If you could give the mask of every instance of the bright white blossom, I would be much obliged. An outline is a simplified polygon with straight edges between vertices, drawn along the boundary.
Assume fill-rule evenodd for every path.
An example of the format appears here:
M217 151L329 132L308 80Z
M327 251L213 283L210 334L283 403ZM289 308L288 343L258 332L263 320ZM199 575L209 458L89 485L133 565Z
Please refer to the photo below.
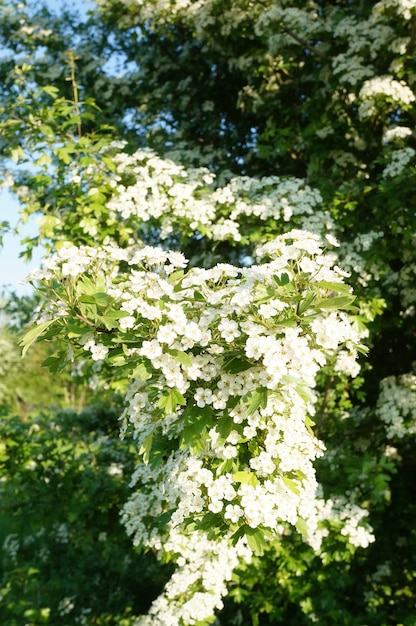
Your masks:
M208 617L221 606L232 571L240 560L249 561L254 547L252 536L238 529L247 528L261 536L264 529L272 533L284 523L301 528L305 540L318 550L320 529L334 510L321 505L313 463L326 449L310 429L317 398L315 390L317 376L322 367L331 363L337 373L355 376L358 372L356 349L365 333L343 312L333 308L331 299L338 293L346 304L354 299L344 281L345 272L338 268L337 257L323 253L325 245L317 233L296 229L258 247L255 254L259 264L241 268L222 263L210 269L187 268L183 255L148 246L119 250L113 246L102 250L64 248L48 262L43 281L67 273L70 262L81 312L93 302L101 322L81 332L78 343L83 354L90 352L93 362L111 358L118 344L124 348L114 356L117 364L135 362L122 420L122 435L131 430L142 458L136 467L130 486L137 488L124 507L123 520L135 543L175 555L179 566L165 590L139 624L191 624ZM338 508L345 535L355 545L364 545L372 539L360 521L366 513L347 506ZM210 514L224 529L221 538L209 539L197 526ZM71 313L62 302L50 302L47 309L48 320L63 320ZM78 275L83 271L100 277L100 293L91 297L90 283ZM163 451L163 462L152 463L155 440ZM186 521L193 518L198 529L190 533ZM118 476L122 470L110 465L109 474ZM104 312L109 302L114 310L109 319ZM235 544L230 537L241 531L241 539ZM167 515L165 527L156 520Z

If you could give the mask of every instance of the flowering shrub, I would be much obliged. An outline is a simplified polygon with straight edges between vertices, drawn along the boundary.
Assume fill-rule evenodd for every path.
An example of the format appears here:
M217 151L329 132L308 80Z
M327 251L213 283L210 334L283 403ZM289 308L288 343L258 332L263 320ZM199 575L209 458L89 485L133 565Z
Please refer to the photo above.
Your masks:
M60 333L74 348L66 355L70 360L89 352L93 361L107 361L119 370L125 369L130 380L122 422L122 433L131 430L142 459L134 472L131 485L139 488L124 507L124 522L136 545L162 549L182 564L161 600L151 610L165 624L169 605L173 624L191 623L211 617L215 608L221 608L226 582L239 559L249 560L252 552L261 552L284 521L296 526L317 551L320 545L319 523L333 516L332 508L320 505L313 462L325 449L312 433L317 373L326 365L339 374L358 375L357 357L365 333L347 312L354 299L333 256L325 254L319 236L296 229L258 248L255 256L264 262L244 269L222 263L210 269L187 268L184 255L147 246L88 248L63 247L30 277L41 280L46 295L54 293L33 330L25 336L26 349L36 336ZM348 524L357 529L356 512L340 509L344 536L354 536ZM373 539L365 525L352 543L364 546ZM220 574L212 554L225 555Z

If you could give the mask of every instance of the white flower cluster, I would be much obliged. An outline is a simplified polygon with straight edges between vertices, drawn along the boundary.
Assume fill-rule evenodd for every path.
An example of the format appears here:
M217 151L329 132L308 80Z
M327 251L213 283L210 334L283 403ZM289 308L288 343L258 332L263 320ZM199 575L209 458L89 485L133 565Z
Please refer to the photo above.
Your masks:
M383 177L395 177L401 175L406 170L416 154L415 150L409 147L405 147L394 151L391 156L391 160L389 164L385 167L383 173ZM415 168L415 165L409 167Z
M379 418L384 422L388 439L401 439L407 436L416 434L416 375L410 373L397 377L391 376L381 381L380 388L380 392L377 403L376 412Z
M64 544L69 542L69 531L67 526L64 522L60 524L56 525L55 534L56 541L59 543L63 543Z
M269 40L270 51L275 54L281 49L282 45L287 44L300 46L301 42L298 41L290 34L294 32L300 36L306 41L310 38L318 35L322 35L322 31L325 30L325 23L320 17L318 7L312 3L305 9L292 6L288 6L288 3L281 4L274 3L261 12L255 26L255 31L258 36L268 36ZM278 24L281 28L275 28Z
M130 155L121 152L114 158L117 169L114 179L115 194L108 206L112 216L140 222L155 221L160 224L162 240L176 230L192 234L198 231L215 240L240 241L250 224L250 217L264 221L271 220L274 224L281 222L281 229L290 222L292 226L318 233L326 232L334 226L328 213L321 210L322 197L318 191L311 188L301 179L291 178L282 179L276 176L270 176L259 179L241 176L232 178L225 186L214 188L215 175L206 168L186 168L169 160L160 158L148 148ZM129 183L125 182L125 174L129 174Z
M380 54L387 50L391 50L397 54L404 54L410 41L409 37L397 37L385 9L390 8L396 9L399 14L403 15L403 7L399 7L399 2L387 0L375 4L368 16L353 17L350 12L341 13L338 7L330 7L325 11L315 3L310 2L306 8L298 8L287 2L274 4L270 7L265 6L255 22L255 33L267 41L270 54L274 59L282 54L282 50L296 46L309 49L311 53L322 57L323 45L329 38L336 42L337 53L327 56L330 66L330 70L340 84L353 88L368 79L372 79L378 72L376 64ZM276 90L280 84L276 81Z
M387 561L379 564L373 574L366 576L367 581L373 581L377 583L382 582L384 578L388 578L392 574L391 569L391 562Z
M395 126L390 128L386 129L383 135L383 143L388 143L404 139L407 137L412 136L413 132L412 129L406 126Z
M409 248L403 250L400 256L402 267L397 271L391 271L384 277L383 282L388 291L392 295L399 296L402 307L401 316L405 317L414 316L416 313L416 253L414 249ZM402 226L397 225L399 233Z
M27 282L46 281L52 278L58 269L63 279L70 277L76 278L84 273L90 266L93 260L100 258L103 259L107 258L107 254L97 248L89 247L80 248L73 245L68 244L62 246L54 256L47 258L43 260L41 269L35 269L26 275L24 281Z
M415 0L382 0L376 4L376 10L380 12L391 9L395 10L402 17L407 20L410 20L414 14L416 10L416 5Z
M332 61L333 72L342 84L354 86L365 80L374 76L375 70L371 61L375 60L383 48L387 48L394 39L394 31L386 22L383 16L373 10L367 19L358 19L349 15L340 20L334 28L334 35L336 39L345 42L347 49L343 52L336 55Z
M64 616L67 615L71 612L72 612L75 607L75 598L73 597L64 597L59 603L57 609L57 611L60 616Z
M131 25L135 23L135 13L141 21L147 22L150 27L155 20L162 22L170 21L182 12L190 9L193 4L199 5L204 3L200 0L194 3L190 0L176 0L172 1L166 0L154 0L150 2L142 0L122 0L122 2L130 11L126 12L125 19L120 18L120 25L126 24ZM97 0L97 5L105 9L109 2L108 0Z
M368 285L371 281L379 279L382 268L374 261L371 265L365 257L365 253L371 250L384 236L383 231L369 231L369 232L358 235L350 242L341 244L338 251L340 260L344 269L352 273L356 274L356 280L364 287Z
M341 535L345 537L353 546L365 548L371 543L375 541L375 537L370 526L365 519L369 514L367 510L348 500L343 496L337 496L327 500L321 499L316 502L315 520L311 519L307 521L311 532L308 537L308 541L317 551L321 546L322 540L330 534L328 525L337 525L341 526Z
M19 539L17 533L11 533L5 537L2 548L4 552L11 561L15 564L17 564L17 558L20 547Z
M147 615L135 621L135 626L179 626L183 624L191 625L203 620L211 618L215 611L221 609L223 605L222 599L227 593L226 584L231 581L233 570L242 562L251 562L251 552L241 539L236 546L231 546L228 537L218 540L209 540L204 532L195 531L191 534L183 534L176 529L172 529L169 538L164 547L165 551L176 557L177 568L161 595L153 602ZM197 588L200 590L189 594L191 588Z
M395 80L392 76L387 75L373 78L365 81L360 91L359 96L362 101L359 107L359 115L362 120L372 116L377 111L376 102L379 100L392 103L393 108L413 103L416 99L415 95L408 85L403 80L399 81Z
M141 457L131 482L137 490L124 507L123 520L135 542L175 556L180 567L151 611L153 624L191 624L206 618L219 607L232 571L239 559L249 559L258 534L273 533L285 522L297 526L314 547L320 547L315 533L323 520L313 462L325 449L311 430L316 395L314 389L319 370L328 363L345 374L357 374L356 349L363 334L339 307L354 300L333 255L327 255L317 234L294 229L257 249L257 257L264 262L244 269L222 263L210 269L186 268L186 260L181 253L140 245L123 250L108 246L103 250L63 248L37 277L74 290L65 307L64 296L49 303L47 317L65 325L65 315L74 320L74 297L79 299L77 318L83 321L91 301L113 306L111 333L89 326L77 337L82 359L88 349L92 359L110 359L116 349L118 364L127 364L133 373L122 421L122 432L132 429ZM347 509L339 515L355 545L360 545L356 511ZM99 281L96 297L82 271ZM220 537L207 538L203 524L222 532ZM338 244L331 235L328 243ZM68 337L74 338L73 324Z

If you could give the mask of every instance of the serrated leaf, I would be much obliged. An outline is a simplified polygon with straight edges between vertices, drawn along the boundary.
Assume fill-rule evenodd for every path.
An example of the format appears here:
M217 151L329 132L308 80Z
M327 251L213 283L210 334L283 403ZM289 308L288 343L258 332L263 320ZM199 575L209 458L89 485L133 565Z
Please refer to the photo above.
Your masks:
M216 477L220 476L223 474L230 472L234 469L235 469L235 461L232 459L225 459L221 461L220 460L219 464L215 468L215 473Z
M181 418L184 425L181 432L181 449L189 448L192 453L199 453L205 449L205 433L208 428L212 427L213 421L213 410L209 405L201 408L195 406L185 410Z
M51 356L44 360L41 364L43 367L47 367L52 373L59 371L62 367L64 363L64 357L61 355L53 355L55 356Z
M23 149L19 146L11 150L11 159L17 162L21 161L20 160L25 158L25 153Z
M309 390L307 386L303 384L296 384L294 388L296 392L305 403L306 403L310 402L312 398Z
M85 304L91 304L95 305L96 303L95 299L92 295L88 295L84 294L79 297L79 302Z
M76 288L77 293L81 296L86 294L91 295L97 292L97 285L90 279L84 275L78 281Z
M295 327L298 325L298 321L296 320L295 316L292 316L285 319L279 319L277 323L278 328L279 327Z
M247 415L253 414L259 407L264 408L267 406L268 394L267 388L258 387L258 388L249 392L243 396L242 401L246 408Z
M238 528L237 531L235 531L231 537L231 543L234 547L240 539L245 536L246 532L246 529L249 527L245 524L244 524Z
M267 543L262 531L260 529L247 526L245 533L247 540L247 542L253 553L259 556L263 555L264 551L267 546Z
M182 270L178 270L169 275L169 282L174 283L180 283L184 276L184 271Z
M157 517L155 521L156 525L158 529L162 529L166 527L166 526L169 522L173 514L176 509L168 509L170 510L166 511Z
M108 359L112 366L116 367L120 367L125 365L126 363L126 359L124 355L122 354L110 354L110 356Z
M222 439L224 440L227 438L234 426L234 423L231 417L225 416L217 421L215 425L215 429Z
M79 301L83 303L92 304L96 305L102 308L107 307L113 303L114 299L106 293L100 292L90 294L84 294L79 297Z
M55 319L51 319L47 321L40 324L38 324L27 332L24 336L20 343L23 347L22 354L22 359L26 353L29 348L46 330L50 326L55 322Z
M75 324L69 323L66 327L68 335L69 336L76 336L85 334L91 332L91 328L81 327Z
M174 388L171 388L161 396L157 404L158 407L164 409L166 414L170 415L174 413L178 405L186 405L186 401L183 395L179 391Z
M56 87L49 85L48 85L40 88L40 91L48 94L49 95L53 98L57 98L59 94L59 89Z

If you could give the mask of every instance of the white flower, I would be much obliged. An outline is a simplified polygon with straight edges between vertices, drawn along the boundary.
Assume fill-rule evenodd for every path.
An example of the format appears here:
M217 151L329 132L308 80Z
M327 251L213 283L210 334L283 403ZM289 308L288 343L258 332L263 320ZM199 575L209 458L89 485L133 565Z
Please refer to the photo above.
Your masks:
M403 173L416 154L415 150L409 147L393 151L391 158L391 162L384 168L383 177L393 177L398 176Z
M198 387L194 395L194 399L198 407L202 408L208 404L211 404L213 400L213 394L211 390L207 388L204 388Z
M329 233L328 233L324 235L326 239L330 245L335 247L339 247L340 245L338 241L334 236Z
M136 322L135 318L132 316L127 316L125 317L121 317L119 321L119 325L122 330L126 330L134 327L134 326Z
M109 351L109 349L101 343L97 343L99 344L91 345L90 349L93 361L103 360L105 358Z
M149 341L147 340L143 341L142 347L139 350L139 354L153 360L162 355L162 348L159 342L155 339Z

